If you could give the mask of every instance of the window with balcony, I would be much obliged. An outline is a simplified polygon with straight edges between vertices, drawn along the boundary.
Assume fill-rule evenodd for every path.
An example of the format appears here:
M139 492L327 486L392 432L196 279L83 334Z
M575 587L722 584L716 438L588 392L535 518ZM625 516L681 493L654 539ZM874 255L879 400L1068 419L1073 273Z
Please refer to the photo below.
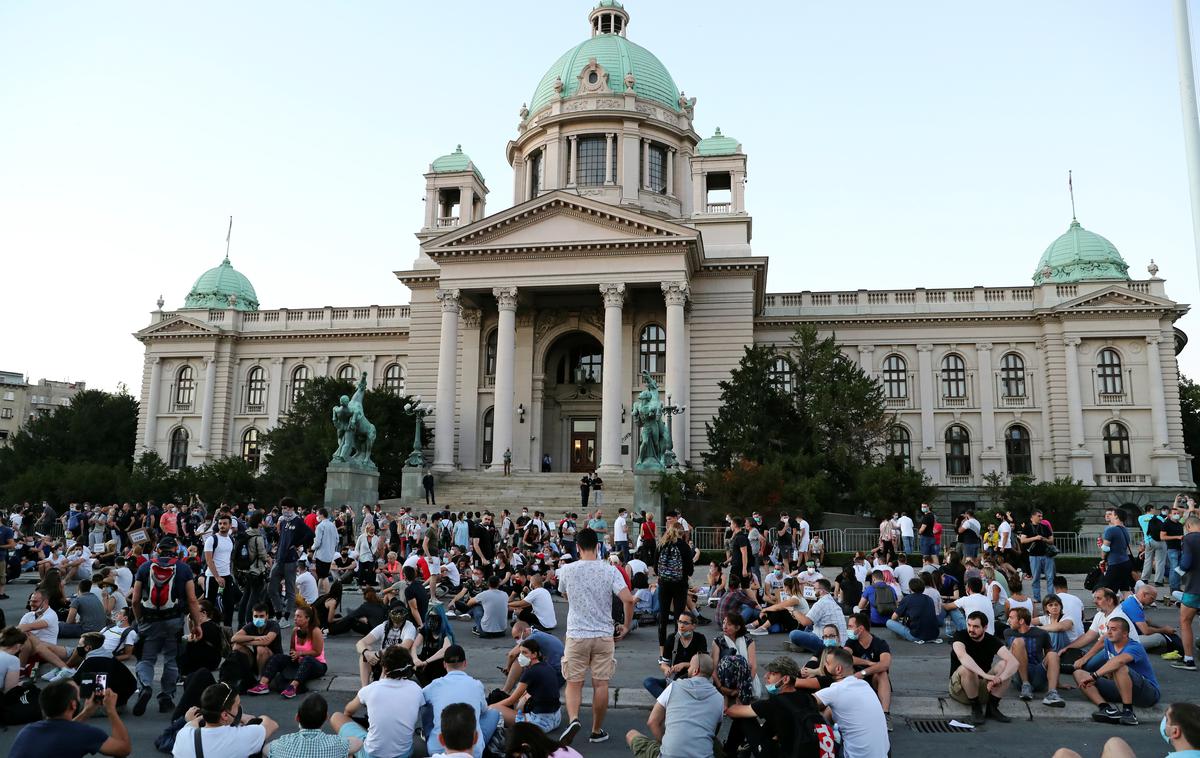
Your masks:
M246 393L246 412L254 413L263 411L265 405L266 391L266 381L264 368L256 365L247 372Z
M1026 397L1025 374L1025 366L1023 358L1019 354L1010 352L1004 355L1001 360L1001 386L1002 396L1008 398L1022 398Z
M399 395L403 394L405 388L406 376L404 366L398 363L394 363L387 366L384 372L383 383L384 390L394 395Z
M310 372L307 366L302 365L295 368L292 373L291 382L291 389L290 400L292 405L296 404L302 396L310 380Z
M189 438L188 432L182 427L178 427L171 433L169 447L169 468L173 470L178 470L187 466Z
M259 437L259 431L255 428L251 427L244 432L242 436L241 454L244 461L250 465L255 469L259 468L261 460L261 451Z
M887 442L887 458L905 467L911 466L911 436L906 427L897 424L892 429Z
M1008 474L1012 476L1022 475L1027 476L1032 474L1031 438L1028 429L1019 424L1014 424L1005 431L1005 449Z
M773 386L781 392L785 394L790 394L793 390L794 386L793 379L793 367L787 357L783 356L776 356L773 361L770 370L770 381Z
M709 213L727 214L732 212L732 181L730 172L713 172L704 175L705 202L704 212Z
M901 400L907 398L907 365L905 360L901 355L893 354L886 357L883 363L883 386L886 398L890 400Z
M965 362L959 354L951 353L943 358L941 371L942 387L942 397L950 399L966 398L966 371Z
M1104 427L1103 436L1105 471L1109 474L1128 474L1132 472L1130 449L1130 438L1128 428L1120 422L1110 422Z
M175 401L175 407L179 410L190 410L194 399L195 384L193 367L189 366L182 366L176 374Z
M948 475L964 477L971 475L971 459L969 434L965 427L955 424L947 429L945 435L946 455L946 467Z
M1124 387L1121 358L1117 352L1110 348L1103 348L1098 354L1097 376L1101 395L1114 396L1124 395Z
M645 371L653 375L665 373L666 340L665 329L658 324L651 324L644 327L639 338L639 371Z

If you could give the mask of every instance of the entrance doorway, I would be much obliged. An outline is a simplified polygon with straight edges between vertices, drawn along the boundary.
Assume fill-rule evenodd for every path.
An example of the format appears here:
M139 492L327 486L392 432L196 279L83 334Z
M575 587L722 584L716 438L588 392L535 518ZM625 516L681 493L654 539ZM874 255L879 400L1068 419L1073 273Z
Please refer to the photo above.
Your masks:
M597 420L593 418L589 419L577 419L571 420L571 436L569 453L570 457L570 472L591 472L596 466L596 456Z

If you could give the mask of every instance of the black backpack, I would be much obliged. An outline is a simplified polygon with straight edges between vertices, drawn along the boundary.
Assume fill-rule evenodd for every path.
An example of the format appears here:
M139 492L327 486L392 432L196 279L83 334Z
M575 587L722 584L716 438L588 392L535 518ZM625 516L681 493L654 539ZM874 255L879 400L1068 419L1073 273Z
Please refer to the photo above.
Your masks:
M234 541L234 546L232 556L232 561L234 570L240 573L248 572L253 564L253 560L251 544L254 538L243 531L236 534Z
M39 702L40 692L34 684L30 683L20 684L4 693L0 700L0 723L7 725L21 725L41 720L43 718Z
M877 614L881 617L886 618L890 618L897 608L897 603L895 594L891 587L884 582L876 582L873 584L874 592L873 604Z

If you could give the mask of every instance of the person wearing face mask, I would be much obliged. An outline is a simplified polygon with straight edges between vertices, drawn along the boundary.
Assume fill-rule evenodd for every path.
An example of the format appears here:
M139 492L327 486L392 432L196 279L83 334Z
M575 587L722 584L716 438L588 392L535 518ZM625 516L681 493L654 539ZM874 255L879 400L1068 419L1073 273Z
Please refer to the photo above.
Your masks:
M920 508L921 514L918 530L920 552L922 556L937 556L937 551L934 530L937 520L928 504L922 503Z
M1179 702L1170 705L1159 723L1159 734L1170 750L1165 758L1197 758L1200 754L1200 705L1186 702ZM1124 740L1117 737L1108 738L1100 758L1135 758L1135 750ZM1054 753L1053 758L1081 758L1080 753L1063 748Z
M548 733L560 726L562 714L559 679L555 671L543 658L540 645L535 640L527 639L522 644L516 663L524 669L512 693L504 699L492 704L490 708L499 714L510 728L517 722L530 722Z
M820 758L831 755L835 743L833 731L823 718L810 691L795 688L801 677L801 670L793 659L782 655L767 664L765 678L766 698L747 705L732 705L725 713L732 718L747 719L746 728L748 741L754 749L754 754L766 758L793 756L797 758ZM762 719L761 727L756 719Z
M1179 591L1181 578L1176 570L1179 565L1181 554L1182 540L1184 532L1183 521L1183 510L1177 505L1170 510L1161 532L1161 538L1164 544L1167 560L1167 570L1168 584L1170 591L1164 599L1166 605L1170 606L1173 600L1172 593Z
M643 687L656 699L666 688L671 681L686 677L693 657L699 653L705 653L709 650L708 641L703 634L695 631L696 623L695 613L689 611L684 611L678 614L676 631L667 636L664 652L670 651L658 660L663 677L648 677L643 680Z
M268 716L254 717L241 713L239 693L228 684L222 682L211 685L201 695L200 706L191 708L185 715L186 723L176 736L173 753L174 758L200 758L201 754L212 757L237 758L254 755L262 751L265 743L278 729L278 724ZM261 723L249 723L252 719Z
M415 641L418 631L404 606L396 606L389 612L386 620L372 629L357 642L355 646L359 659L360 680L364 686L380 674L382 653L393 646L410 650Z
M1138 519L1144 535L1144 557L1141 575L1144 581L1160 587L1165 585L1167 566L1166 544L1162 539L1162 531L1165 524L1169 519L1170 508L1166 504L1159 506L1147 505L1145 514Z
M296 582L300 548L312 543L314 535L302 519L296 516L297 502L289 497L285 497L280 500L281 517L278 527L279 536L274 563L268 578L268 596L281 627L289 626L295 610Z
M838 632L837 639L839 645L847 639L846 620L840 605L833 595L833 587L828 579L820 578L814 586L817 599L806 612L794 612L793 616L801 628L790 631L789 642L801 650L818 654L825 645L818 632L827 626L833 626Z
M781 513L779 522L776 528L776 544L778 555L778 560L784 564L785 573L790 573L793 560L793 529L788 513Z
M713 667L712 659L704 654L696 654L690 662L686 678L674 681L657 697L647 722L651 737L630 729L626 735L626 743L636 758L712 758L714 737L720 726L724 709L724 698L712 683Z
M246 655L252 664L252 671L256 676L260 673L267 660L273 655L282 653L281 630L277 621L270 617L270 606L264 602L254 606L251 620L244 626L232 635L231 641L233 650Z

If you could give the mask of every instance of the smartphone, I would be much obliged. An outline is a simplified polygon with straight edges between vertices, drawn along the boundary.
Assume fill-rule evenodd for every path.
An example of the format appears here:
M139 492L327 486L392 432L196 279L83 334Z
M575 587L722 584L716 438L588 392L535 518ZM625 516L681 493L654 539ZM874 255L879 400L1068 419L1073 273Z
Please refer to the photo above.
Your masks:
M95 675L94 686L94 692L102 696L107 687L107 674L100 673Z

